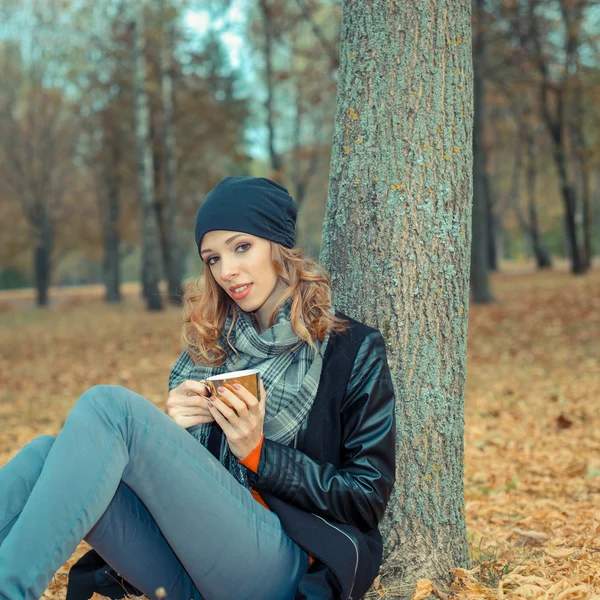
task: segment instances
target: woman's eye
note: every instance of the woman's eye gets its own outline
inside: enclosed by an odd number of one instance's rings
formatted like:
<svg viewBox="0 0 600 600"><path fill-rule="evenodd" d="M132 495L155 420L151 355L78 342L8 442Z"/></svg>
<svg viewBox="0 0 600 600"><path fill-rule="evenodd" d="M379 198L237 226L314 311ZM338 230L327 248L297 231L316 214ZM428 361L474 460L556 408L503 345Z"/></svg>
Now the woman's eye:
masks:
<svg viewBox="0 0 600 600"><path fill-rule="evenodd" d="M236 246L236 252L240 252L240 248L241 249L241 253L246 252L251 247L251 243L241 243ZM218 256L212 256L206 260L206 264L210 266L213 266L218 258Z"/></svg>

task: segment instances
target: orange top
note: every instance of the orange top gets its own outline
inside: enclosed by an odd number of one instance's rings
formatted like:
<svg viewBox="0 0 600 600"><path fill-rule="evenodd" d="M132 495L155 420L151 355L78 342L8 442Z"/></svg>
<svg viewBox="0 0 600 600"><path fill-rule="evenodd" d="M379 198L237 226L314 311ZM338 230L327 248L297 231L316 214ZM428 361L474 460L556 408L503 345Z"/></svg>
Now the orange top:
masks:
<svg viewBox="0 0 600 600"><path fill-rule="evenodd" d="M238 461L243 465L256 474L258 473L258 470L264 437L262 434L259 442L255 448L243 459ZM258 491L252 489L251 491L253 498L269 511L269 508L260 495ZM314 558L309 555L309 564L314 563Z"/></svg>

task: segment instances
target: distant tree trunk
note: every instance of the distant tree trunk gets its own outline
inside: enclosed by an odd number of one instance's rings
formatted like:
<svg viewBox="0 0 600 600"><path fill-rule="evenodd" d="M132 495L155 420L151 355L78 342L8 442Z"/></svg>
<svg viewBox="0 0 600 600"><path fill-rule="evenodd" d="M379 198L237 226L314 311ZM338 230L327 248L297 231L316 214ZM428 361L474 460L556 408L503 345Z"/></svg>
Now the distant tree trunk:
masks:
<svg viewBox="0 0 600 600"><path fill-rule="evenodd" d="M109 303L115 303L123 301L120 291L121 276L120 271L120 247L119 214L120 210L119 201L119 189L120 181L117 175L120 159L120 150L118 142L112 141L112 146L109 150L110 158L107 158L107 163L104 168L104 184L101 194L105 195L106 201L99 197L99 206L101 217L104 247L104 255L103 274L105 286L105 301Z"/></svg>
<svg viewBox="0 0 600 600"><path fill-rule="evenodd" d="M593 254L593 213L591 203L591 197L588 166L584 164L582 167L582 206L583 228L583 246L585 266L586 270L590 268Z"/></svg>
<svg viewBox="0 0 600 600"><path fill-rule="evenodd" d="M506 240L507 233L504 221L504 211L498 211L495 220L495 236L496 254L498 261L508 259L508 250Z"/></svg>
<svg viewBox="0 0 600 600"><path fill-rule="evenodd" d="M528 159L527 170L527 179L528 201L529 222L528 226L530 234L532 247L535 255L538 269L551 268L552 265L549 253L541 243L536 205L536 188L537 170L536 165L537 147L534 128L528 124L523 128L526 139Z"/></svg>
<svg viewBox="0 0 600 600"><path fill-rule="evenodd" d="M583 87L579 84L574 93L574 109L572 129L572 153L574 165L577 175L578 184L576 188L580 204L582 226L581 230L583 242L582 255L582 260L586 269L590 269L592 253L593 219L591 205L591 198L589 176L589 157L590 153L584 132L582 121L584 117Z"/></svg>
<svg viewBox="0 0 600 600"><path fill-rule="evenodd" d="M336 306L349 315L379 329L387 342L388 358L397 394L397 481L382 532L386 541L383 585L398 585L389 578L401 572L402 582L413 584L417 578L429 578L442 585L451 582L450 568L469 565L464 512L463 463L463 429L472 188L472 74L470 0L394 0L343 1L337 106L321 259L331 275Z"/></svg>
<svg viewBox="0 0 600 600"><path fill-rule="evenodd" d="M52 259L51 261L54 234L53 233L53 224L46 214L41 214L39 218L37 226L34 226L34 272L36 291L36 303L37 307L47 307L49 300L48 295L51 277L51 273Z"/></svg>
<svg viewBox="0 0 600 600"><path fill-rule="evenodd" d="M274 25L269 4L266 0L259 0L260 8L262 12L264 25L264 50L267 90L267 97L265 101L265 105L267 116L268 148L271 165L271 176L274 180L281 181L283 175L282 170L282 160L275 148L275 113L274 102L275 86L273 70L273 50L274 40L273 29Z"/></svg>
<svg viewBox="0 0 600 600"><path fill-rule="evenodd" d="M488 303L493 300L490 289L488 272L489 260L488 234L490 217L488 213L489 209L489 201L486 195L485 150L483 142L484 114L484 91L483 64L485 53L483 23L483 0L473 0L474 16L473 24L474 72L474 114L473 137L473 181L474 187L472 217L472 239L470 285L473 302L477 304Z"/></svg>
<svg viewBox="0 0 600 600"><path fill-rule="evenodd" d="M319 138L318 134L313 138L310 149L310 155L308 161L308 166L304 166L306 162L306 154L308 149L305 145L303 146L300 133L303 113L301 107L297 105L294 127L294 164L292 167L292 177L294 184L294 198L299 210L305 199L310 179L314 174L317 167L319 155Z"/></svg>
<svg viewBox="0 0 600 600"><path fill-rule="evenodd" d="M498 271L498 259L496 243L496 216L494 210L494 205L488 168L486 164L484 174L484 183L486 206L487 239L488 249L488 271Z"/></svg>
<svg viewBox="0 0 600 600"><path fill-rule="evenodd" d="M163 304L159 289L159 275L160 269L159 262L156 223L153 211L154 197L154 178L153 159L150 136L150 125L149 102L146 86L146 61L144 53L145 40L144 36L143 11L143 2L135 3L135 19L133 23L134 43L135 115L135 124L141 201L142 231L142 282L148 310L162 310Z"/></svg>
<svg viewBox="0 0 600 600"><path fill-rule="evenodd" d="M530 37L534 47L536 60L542 77L539 93L542 112L543 117L552 141L552 151L559 178L559 185L565 209L564 219L565 229L571 261L571 271L575 274L583 274L586 269L579 243L576 220L576 198L574 189L568 174L566 138L563 131L565 126L565 81L559 86L550 86L550 71L542 48L541 35L537 23L536 10L539 0L530 0L528 7L529 12L528 17L531 24ZM556 105L556 113L554 117L551 111L550 105ZM568 59L564 77L568 78ZM554 102L550 98L550 92L554 92Z"/></svg>
<svg viewBox="0 0 600 600"><path fill-rule="evenodd" d="M176 160L176 143L174 121L173 59L175 39L175 27L173 18L165 18L164 25L164 37L160 55L161 73L161 83L165 156L165 196L168 250L166 269L169 301L176 305L182 305L182 274L180 268L179 248L176 231L177 194L176 189L176 175L177 171Z"/></svg>
<svg viewBox="0 0 600 600"><path fill-rule="evenodd" d="M595 171L595 182L594 205L595 238L595 245L591 248L595 249L594 255L600 255L600 169L596 168Z"/></svg>

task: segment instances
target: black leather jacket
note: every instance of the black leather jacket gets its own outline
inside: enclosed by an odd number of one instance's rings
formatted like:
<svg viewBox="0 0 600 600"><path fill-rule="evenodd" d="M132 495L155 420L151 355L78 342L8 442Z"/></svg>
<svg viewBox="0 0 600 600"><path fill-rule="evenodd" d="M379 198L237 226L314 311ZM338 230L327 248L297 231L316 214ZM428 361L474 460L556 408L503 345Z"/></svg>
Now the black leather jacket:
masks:
<svg viewBox="0 0 600 600"><path fill-rule="evenodd" d="M271 509L277 513L288 535L317 560L300 581L296 599L360 598L372 584L381 563L382 543L378 528L392 490L395 474L395 437L394 394L383 338L379 332L340 314L351 325L346 332L331 337L325 355L322 375L316 399L293 448L265 439L255 486Z"/></svg>
<svg viewBox="0 0 600 600"><path fill-rule="evenodd" d="M308 417L291 447L265 439L254 485L270 508L277 514L289 536L316 559L300 580L296 595L296 600L355 599L362 597L376 577L381 562L382 542L378 527L392 490L395 474L395 437L394 394L383 337L378 331L338 313L350 325L344 333L332 335L327 347L318 392ZM100 566L93 562L99 558L92 552L80 559L81 568L72 567L69 588L71 592L71 578L84 575L83 567L88 563L87 570L91 579L97 578ZM67 600L82 600L92 595L74 594L67 594ZM101 591L86 587L86 591Z"/></svg>

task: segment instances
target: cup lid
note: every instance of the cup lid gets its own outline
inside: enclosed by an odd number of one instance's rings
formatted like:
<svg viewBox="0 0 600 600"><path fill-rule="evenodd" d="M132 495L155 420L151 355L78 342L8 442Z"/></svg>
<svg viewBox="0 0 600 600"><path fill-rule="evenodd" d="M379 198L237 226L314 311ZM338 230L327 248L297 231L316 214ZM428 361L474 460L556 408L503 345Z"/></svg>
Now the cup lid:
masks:
<svg viewBox="0 0 600 600"><path fill-rule="evenodd" d="M229 379L236 377L241 377L259 374L259 369L250 369L248 370L244 370L229 372L212 376L207 378L206 381L214 380L218 380Z"/></svg>

